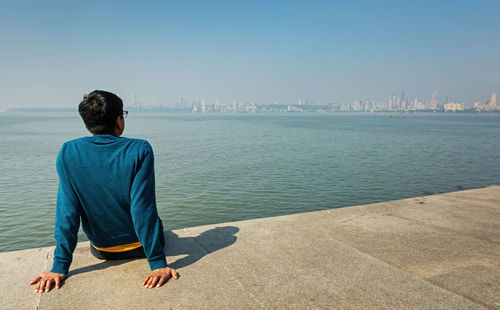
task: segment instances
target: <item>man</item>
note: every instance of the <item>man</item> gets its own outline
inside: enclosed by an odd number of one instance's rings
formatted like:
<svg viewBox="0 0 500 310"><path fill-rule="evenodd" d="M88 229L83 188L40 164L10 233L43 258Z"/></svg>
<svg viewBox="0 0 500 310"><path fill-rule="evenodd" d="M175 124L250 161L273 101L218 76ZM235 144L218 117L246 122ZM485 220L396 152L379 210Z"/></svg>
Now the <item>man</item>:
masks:
<svg viewBox="0 0 500 310"><path fill-rule="evenodd" d="M117 96L109 92L97 90L86 96L79 106L79 112L87 128L94 135L66 142L60 150L56 165L59 178L54 237L56 241L53 264L51 271L39 275L31 281L30 285L37 283L35 293L49 292L53 284L57 290L68 273L77 240L77 235L81 219L83 230L91 242L91 254L101 259L122 259L146 256L152 272L143 282L143 286L147 288L159 287L172 276L176 280L179 274L173 269L168 267L163 250L164 242L163 227L157 213L155 194L154 165L153 150L147 141L120 137L124 130L124 120L128 112L123 110L123 101Z"/></svg>

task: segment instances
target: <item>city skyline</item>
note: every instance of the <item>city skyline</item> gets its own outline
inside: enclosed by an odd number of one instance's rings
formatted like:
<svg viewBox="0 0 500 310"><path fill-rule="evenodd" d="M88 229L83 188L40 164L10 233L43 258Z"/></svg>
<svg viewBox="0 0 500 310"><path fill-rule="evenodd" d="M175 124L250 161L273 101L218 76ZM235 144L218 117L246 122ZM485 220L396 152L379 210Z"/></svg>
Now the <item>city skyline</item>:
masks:
<svg viewBox="0 0 500 310"><path fill-rule="evenodd" d="M180 112L203 113L277 113L318 112L322 113L331 112L500 112L500 107L497 103L497 93L492 93L491 97L471 104L455 101L450 101L447 95L443 101L438 96L438 90L433 91L430 100L426 101L415 97L412 101L403 89L400 96L393 95L388 97L386 101L379 101L370 98L348 102L336 102L332 100L325 100L299 99L290 103L266 102L256 99L243 101L234 99L230 102L225 102L217 99L211 100L205 98L190 100L181 97L174 102L157 101L153 104L144 103L134 95L128 100L123 97L124 109L136 112ZM10 108L6 112L45 112L49 111L60 112L74 111L77 107L69 108L53 108L49 107L33 108Z"/></svg>
<svg viewBox="0 0 500 310"><path fill-rule="evenodd" d="M282 103L276 102L268 103L255 99L244 101L233 100L232 102L226 102L219 100L208 100L205 98L198 100L189 101L181 97L178 101L166 103L159 101L152 105L145 105L134 96L128 101L123 97L125 107L138 110L147 110L159 112L164 111L186 111L190 110L194 113L229 112L242 112L246 113L267 112L386 112L460 112L464 111L473 112L496 112L500 111L500 106L497 105L497 93L492 93L491 97L468 105L463 102L454 101L450 101L447 95L442 102L437 95L439 90L434 90L429 101L422 100L416 97L411 101L403 89L400 96L393 95L388 98L386 102L382 102L368 98L364 100L359 100L339 103L332 100L320 101L322 100L299 99L294 102L286 103Z"/></svg>
<svg viewBox="0 0 500 310"><path fill-rule="evenodd" d="M435 88L451 102L471 104L500 89L500 40L495 39L500 31L500 2L487 0L475 3L464 1L443 2L355 1L346 2L314 1L256 1L245 3L227 1L207 2L155 2L89 1L84 3L61 1L28 1L1 1L0 6L0 67L0 111L10 108L51 106L56 107L70 107L81 100L82 95L96 89L105 89L129 98L134 94L145 103L174 102L182 96L190 101L205 98L227 102L256 98L267 103L288 103L307 99L348 103L369 98L382 102L392 95L399 96L404 88L409 99L420 98L426 102Z"/></svg>

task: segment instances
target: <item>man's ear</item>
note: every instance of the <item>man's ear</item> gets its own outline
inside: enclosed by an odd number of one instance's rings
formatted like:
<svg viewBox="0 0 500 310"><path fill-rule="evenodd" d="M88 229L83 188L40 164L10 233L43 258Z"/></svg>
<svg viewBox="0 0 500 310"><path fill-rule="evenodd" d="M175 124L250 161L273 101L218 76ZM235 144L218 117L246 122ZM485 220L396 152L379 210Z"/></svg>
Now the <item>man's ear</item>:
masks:
<svg viewBox="0 0 500 310"><path fill-rule="evenodd" d="M114 135L118 136L122 135L121 134L124 130L124 123L121 118L121 116L118 116L115 121L115 126L113 131Z"/></svg>
<svg viewBox="0 0 500 310"><path fill-rule="evenodd" d="M115 122L115 127L121 131L123 130L123 125L124 123L122 121L122 117L120 116L118 116Z"/></svg>

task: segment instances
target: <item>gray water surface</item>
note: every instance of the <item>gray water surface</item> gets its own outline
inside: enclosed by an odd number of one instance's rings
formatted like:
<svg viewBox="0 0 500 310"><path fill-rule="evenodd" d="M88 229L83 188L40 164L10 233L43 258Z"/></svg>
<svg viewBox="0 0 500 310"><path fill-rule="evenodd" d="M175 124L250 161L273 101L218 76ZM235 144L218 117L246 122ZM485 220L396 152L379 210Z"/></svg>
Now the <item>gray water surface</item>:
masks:
<svg viewBox="0 0 500 310"><path fill-rule="evenodd" d="M170 229L356 205L500 184L500 116L496 114L370 114L224 115L132 114L127 118L124 136L147 139L155 150L155 168L158 211L166 229ZM60 147L67 140L89 135L77 114L17 113L0 113L0 251L6 251L53 245L54 216L58 181L54 164ZM80 232L80 241L86 238Z"/></svg>

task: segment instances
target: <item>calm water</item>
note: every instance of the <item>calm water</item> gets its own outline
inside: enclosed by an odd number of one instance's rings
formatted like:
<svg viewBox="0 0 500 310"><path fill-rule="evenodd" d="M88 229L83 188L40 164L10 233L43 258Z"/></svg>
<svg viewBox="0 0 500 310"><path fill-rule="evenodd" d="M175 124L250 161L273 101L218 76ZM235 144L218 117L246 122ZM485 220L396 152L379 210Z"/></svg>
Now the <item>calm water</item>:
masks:
<svg viewBox="0 0 500 310"><path fill-rule="evenodd" d="M166 229L170 229L340 207L474 188L500 183L500 116L496 114L416 114L391 116L386 114L278 115L158 115L132 114L127 118L125 136L148 139L155 151L158 210ZM5 251L52 245L55 207L58 180L55 168L55 160L60 147L64 141L88 134L78 116L67 114L18 114L2 113L0 119L0 251ZM86 240L82 233L79 240Z"/></svg>

